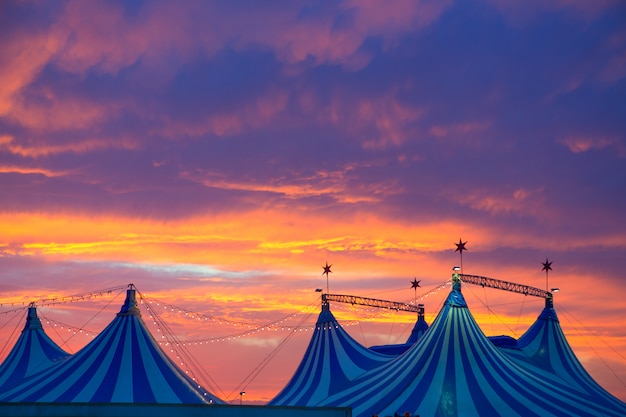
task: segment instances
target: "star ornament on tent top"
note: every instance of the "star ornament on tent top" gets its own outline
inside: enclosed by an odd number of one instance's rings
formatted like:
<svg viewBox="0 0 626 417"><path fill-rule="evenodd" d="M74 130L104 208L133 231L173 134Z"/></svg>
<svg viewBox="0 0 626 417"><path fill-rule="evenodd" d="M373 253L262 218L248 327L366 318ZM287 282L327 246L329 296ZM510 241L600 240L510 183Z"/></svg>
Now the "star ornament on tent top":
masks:
<svg viewBox="0 0 626 417"><path fill-rule="evenodd" d="M554 262L549 261L547 257L546 260L546 262L541 264L543 265L542 271L546 271L547 274L549 270L552 270L551 265Z"/></svg>
<svg viewBox="0 0 626 417"><path fill-rule="evenodd" d="M421 280L416 280L416 278L415 277L413 281L411 281L411 288L416 289L419 287L421 287L420 284Z"/></svg>
<svg viewBox="0 0 626 417"><path fill-rule="evenodd" d="M327 277L328 279L328 274L333 272L331 270L332 264L330 265L326 262L325 266L322 266L323 270L322 275L324 275L324 273Z"/></svg>
<svg viewBox="0 0 626 417"><path fill-rule="evenodd" d="M462 251L465 250L469 250L464 246L469 242L462 242L461 238L460 240L459 238L459 243L455 243L456 247L455 252L459 251L462 255Z"/></svg>

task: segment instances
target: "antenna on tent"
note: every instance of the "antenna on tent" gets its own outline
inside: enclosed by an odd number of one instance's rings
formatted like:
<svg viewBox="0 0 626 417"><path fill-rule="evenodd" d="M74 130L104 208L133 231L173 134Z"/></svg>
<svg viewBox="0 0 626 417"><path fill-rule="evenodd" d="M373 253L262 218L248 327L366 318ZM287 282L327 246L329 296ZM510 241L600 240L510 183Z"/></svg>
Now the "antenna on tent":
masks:
<svg viewBox="0 0 626 417"><path fill-rule="evenodd" d="M553 269L551 267L552 262L547 258L546 257L546 262L541 264L543 265L542 271L545 270L546 272L546 291L549 291L548 278L548 272Z"/></svg>
<svg viewBox="0 0 626 417"><path fill-rule="evenodd" d="M421 287L420 284L421 280L417 280L414 276L414 280L410 282L411 284L411 288L415 289L414 290L414 304L417 304L417 288L420 287ZM418 315L419 317L419 313L418 311Z"/></svg>
<svg viewBox="0 0 626 417"><path fill-rule="evenodd" d="M463 265L462 256L463 250L469 250L464 246L469 242L462 242L462 240L460 237L459 242L460 243L455 243L456 247L455 252L457 252L457 250L460 254L460 261L461 275L463 272Z"/></svg>
<svg viewBox="0 0 626 417"><path fill-rule="evenodd" d="M329 265L327 261L326 262L325 266L322 266L323 270L322 275L326 274L327 288L327 293L329 293L329 282L328 277L329 273L332 273L331 269L332 265L333 264Z"/></svg>

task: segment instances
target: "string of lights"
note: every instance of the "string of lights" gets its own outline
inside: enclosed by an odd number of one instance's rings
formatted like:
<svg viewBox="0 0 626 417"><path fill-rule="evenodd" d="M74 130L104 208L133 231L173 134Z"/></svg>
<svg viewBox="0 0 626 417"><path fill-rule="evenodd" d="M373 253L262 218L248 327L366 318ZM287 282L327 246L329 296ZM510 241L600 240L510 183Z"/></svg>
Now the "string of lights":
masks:
<svg viewBox="0 0 626 417"><path fill-rule="evenodd" d="M77 327L58 321L50 319L46 317L45 319L47 324L58 329L65 330L70 333L77 334L83 334L88 337L95 338L99 333L99 332L88 330L83 328Z"/></svg>
<svg viewBox="0 0 626 417"><path fill-rule="evenodd" d="M256 325L248 330L228 335L210 338L196 339L177 342L184 346L209 344L216 342L223 342L241 338L258 334L262 332L283 331L310 331L314 326L283 326L278 324L299 316L302 312L297 312L284 317L264 325ZM157 332L161 333L162 331L155 317L158 317L158 310L153 308L150 303L142 303L148 312L151 319L153 319L153 323L157 328ZM225 321L211 320L220 324L230 324ZM166 338L163 334L161 338ZM181 313L185 312L181 309ZM201 316L198 320L202 320Z"/></svg>
<svg viewBox="0 0 626 417"><path fill-rule="evenodd" d="M56 305L86 301L99 297L110 295L115 292L126 289L127 285L120 286L103 289L72 295L62 296L32 300L12 301L8 301L0 302L0 308L5 307L21 306L18 308L1 312L0 314L5 314L17 311L20 311L25 307L32 305L39 306L37 307Z"/></svg>
<svg viewBox="0 0 626 417"><path fill-rule="evenodd" d="M287 321L293 319L302 314L302 312L293 313L266 324L260 325L242 321L237 321L209 315L190 310L150 297L141 296L141 301L152 319L157 315L161 307L169 312L177 313L189 319L204 322L208 322L236 327L249 327L243 331L209 338L193 339L176 342L183 346L202 345L222 342L226 342L257 335L264 332L308 332L315 329L315 324L305 325L282 325ZM394 312L373 307L344 306L340 303L335 303L336 308L346 311L372 313L368 316L357 319L341 321L341 326L346 327L355 326L367 322L372 322L384 317L394 314ZM452 283L447 281L420 295L417 299L406 301L409 305L420 302L444 289ZM153 320L153 324L157 327L157 332L162 333L157 322ZM162 335L168 343L173 342ZM322 326L319 330L327 330Z"/></svg>
<svg viewBox="0 0 626 417"><path fill-rule="evenodd" d="M227 319L227 318L210 315L190 310L150 297L142 297L140 302L152 306L154 309L155 304L159 308L163 307L163 311L167 311L171 313L177 313L188 319L193 320L216 323L220 325L229 325L235 327L254 329L261 327L270 327L287 321L293 319L301 314L301 312L295 312L279 318L267 324L260 326L256 323L240 320Z"/></svg>
<svg viewBox="0 0 626 417"><path fill-rule="evenodd" d="M181 314L186 318L199 321L212 322L222 325L229 325L235 327L239 327L243 328L246 327L250 329L259 327L257 323L229 319L205 314L190 310L150 297L142 297L142 302L147 303L154 306L161 307L169 312ZM272 325L280 322L284 322L299 315L301 313L293 313L280 318L267 325Z"/></svg>
<svg viewBox="0 0 626 417"><path fill-rule="evenodd" d="M241 396L244 394L247 387L260 373L270 362L295 334L295 331L290 331L283 339L251 372L244 378L240 384L227 398L230 399L238 390ZM313 313L317 303L314 303L307 307L307 309L302 311L303 315L299 323L304 323Z"/></svg>
<svg viewBox="0 0 626 417"><path fill-rule="evenodd" d="M198 379L194 373L193 369L204 369L198 363L191 353L185 348L186 344L181 342L165 321L164 321L156 310L150 308L149 304L143 303L141 304L148 310L149 316L157 327L157 332L161 334L161 339L166 339L157 341L161 346L167 348L172 356L177 359L177 364L196 385L199 390L206 396L207 392L200 384ZM224 393L221 389L209 374L205 372L205 376L209 386L209 390ZM143 298L140 292L140 300Z"/></svg>
<svg viewBox="0 0 626 417"><path fill-rule="evenodd" d="M170 303L139 293L141 303L147 311L157 331L166 344L176 343L181 346L201 345L219 342L226 342L263 333L280 332L308 332L315 329L315 324L304 324L300 323L292 325L287 323L301 316L302 312L292 313L262 325L241 320L234 320L201 313L180 307ZM215 337L179 341L173 333L163 332L166 323L160 316L159 311L165 311L178 314L190 320L207 323L229 326L235 329L239 328L245 330ZM20 305L20 307L0 312L0 314L8 314L22 311L30 305L49 306L92 300L94 298L110 295L114 292L126 289L128 285L123 285L74 295L46 298L28 302L24 301L17 301L0 303L0 307ZM396 313L389 310L362 306L349 306L334 302L333 307L341 311L363 314L367 316L354 319L341 321L341 326L348 327L367 322L372 322ZM99 332L75 326L56 320L45 317L46 323L57 330L62 330L74 335L84 335L95 339ZM420 302L432 295L444 289L452 281L448 281L412 300L405 302L409 304ZM319 330L325 330L324 326Z"/></svg>

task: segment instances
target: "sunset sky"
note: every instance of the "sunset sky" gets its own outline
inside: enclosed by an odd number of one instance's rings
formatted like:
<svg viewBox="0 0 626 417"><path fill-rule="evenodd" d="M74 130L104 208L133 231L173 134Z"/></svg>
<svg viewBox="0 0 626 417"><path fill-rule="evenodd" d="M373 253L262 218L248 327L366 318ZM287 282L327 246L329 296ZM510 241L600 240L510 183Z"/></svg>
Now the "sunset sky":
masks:
<svg viewBox="0 0 626 417"><path fill-rule="evenodd" d="M452 267L461 261L454 244L467 241L462 272L547 288L542 262L552 261L548 287L559 287L554 304L569 342L591 376L616 396L626 401L625 255L626 251L626 4L621 0L346 1L0 1L0 304L0 360L6 356L23 325L23 303L37 300L47 333L68 351L76 352L113 319L125 296L118 288L79 302L51 305L44 300L134 284L144 296L143 318L158 340L164 331L148 317L155 306L178 340L198 343L189 348L217 396L236 402L244 389L247 401L268 401L286 384L302 356L319 310L319 288L326 290L325 263L332 264L329 292L424 303L429 324L446 296ZM462 287L471 310L486 334L520 336L542 311L543 300L469 285ZM353 337L365 345L403 342L409 335L415 316L332 303L331 309ZM417 295L409 283L415 278L422 282Z"/></svg>

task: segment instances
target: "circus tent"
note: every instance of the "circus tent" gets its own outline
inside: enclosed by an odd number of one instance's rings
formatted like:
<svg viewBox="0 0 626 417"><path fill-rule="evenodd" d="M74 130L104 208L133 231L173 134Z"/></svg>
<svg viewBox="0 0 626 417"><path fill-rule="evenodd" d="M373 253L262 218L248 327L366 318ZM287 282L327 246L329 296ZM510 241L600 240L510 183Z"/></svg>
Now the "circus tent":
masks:
<svg viewBox="0 0 626 417"><path fill-rule="evenodd" d="M4 389L39 371L41 371L62 360L70 355L62 349L46 334L38 317L36 305L31 304L28 308L25 326L21 334L9 354L0 366L0 390Z"/></svg>
<svg viewBox="0 0 626 417"><path fill-rule="evenodd" d="M419 304L420 310L418 314L418 318L406 343L407 345L412 345L418 341L424 334L428 329L428 325L425 320L423 304Z"/></svg>
<svg viewBox="0 0 626 417"><path fill-rule="evenodd" d="M339 324L330 310L328 302L324 302L312 337L302 361L291 379L285 387L268 405L311 406L326 398L367 370L375 368L391 360L392 356L384 355L367 349L352 338Z"/></svg>
<svg viewBox="0 0 626 417"><path fill-rule="evenodd" d="M409 337L405 343L401 344L378 345L369 347L370 350L389 355L398 355L403 353L419 340L425 333L428 329L428 325L425 319L423 303L418 305L419 310L418 315L418 319L415 324Z"/></svg>
<svg viewBox="0 0 626 417"><path fill-rule="evenodd" d="M620 402L612 403L597 400L595 393L580 389L565 380L557 378L545 378L545 374L517 364L511 357L505 354L485 337L470 312L461 292L461 283L457 275L453 280L453 287L442 309L428 331L415 345L404 354L374 369L367 371L344 386L341 391L316 404L326 406L351 406L355 417L382 416L407 413L423 416L580 416L626 416L626 405Z"/></svg>
<svg viewBox="0 0 626 417"><path fill-rule="evenodd" d="M535 322L519 339L515 348L506 348L501 350L515 360L519 365L535 372L547 372L564 381L579 391L586 392L593 396L595 402L620 409L626 414L626 405L600 386L586 371L572 350L564 334L554 307L552 298L547 298L545 307Z"/></svg>
<svg viewBox="0 0 626 417"><path fill-rule="evenodd" d="M151 336L141 318L136 298L136 291L131 284L124 304L114 320L89 344L66 360L33 375L17 385L0 392L0 402L33 402L52 403L56 402L79 403L135 403L192 404L223 403L216 396L193 385L190 380L165 354Z"/></svg>

